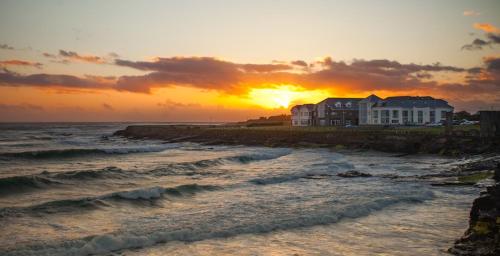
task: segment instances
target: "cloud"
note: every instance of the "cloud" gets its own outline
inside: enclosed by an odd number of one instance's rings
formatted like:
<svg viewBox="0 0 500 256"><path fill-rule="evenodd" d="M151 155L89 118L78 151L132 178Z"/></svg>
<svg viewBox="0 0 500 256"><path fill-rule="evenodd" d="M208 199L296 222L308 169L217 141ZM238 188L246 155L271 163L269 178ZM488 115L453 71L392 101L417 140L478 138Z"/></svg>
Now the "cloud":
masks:
<svg viewBox="0 0 500 256"><path fill-rule="evenodd" d="M42 55L47 58L57 58L57 56L56 55L44 52Z"/></svg>
<svg viewBox="0 0 500 256"><path fill-rule="evenodd" d="M472 10L465 10L463 13L464 16L480 16L481 14L482 13Z"/></svg>
<svg viewBox="0 0 500 256"><path fill-rule="evenodd" d="M190 103L184 103L173 101L168 99L164 102L163 102L156 104L160 107L164 107L168 109L169 110L176 110L181 108L185 109L186 108L198 108L202 106L200 104Z"/></svg>
<svg viewBox="0 0 500 256"><path fill-rule="evenodd" d="M474 23L473 26L476 29L481 30L487 33L500 33L500 30L498 28L491 24L487 23Z"/></svg>
<svg viewBox="0 0 500 256"><path fill-rule="evenodd" d="M43 64L38 62L34 62L19 60L7 60L5 61L0 61L0 66L22 66L33 67L41 69L43 65Z"/></svg>
<svg viewBox="0 0 500 256"><path fill-rule="evenodd" d="M5 44L0 44L0 49L9 50L14 50L15 48L9 45Z"/></svg>
<svg viewBox="0 0 500 256"><path fill-rule="evenodd" d="M500 84L499 59L494 57L485 58L482 66L468 69L436 63L428 64L402 63L386 59L370 60L356 59L351 62L335 61L328 57L316 62L319 66L296 73L292 66L285 64L241 64L209 57L174 57L170 58L160 58L150 61L135 61L116 59L115 65L145 71L144 75L109 77L88 75L83 77L64 75L43 74L23 75L4 69L0 71L0 86L19 86L52 87L71 89L112 90L146 93L150 93L152 89L173 86L184 86L217 91L233 95L246 95L251 88L276 86L282 84L298 85L306 90L323 89L339 95L343 93L360 94L377 91L382 91L392 94L426 94L455 99L466 95L472 100L479 98L485 102L499 96ZM439 81L436 77L450 73L465 77L462 82L451 83L446 81ZM168 102L163 106L171 108L187 107Z"/></svg>
<svg viewBox="0 0 500 256"><path fill-rule="evenodd" d="M292 61L291 64L293 65L305 67L309 67L308 66L307 62L306 62L302 60L294 60L296 61Z"/></svg>
<svg viewBox="0 0 500 256"><path fill-rule="evenodd" d="M0 102L0 111L15 111L24 110L37 111L41 111L45 110L40 106L27 103L17 104L18 105L2 104Z"/></svg>
<svg viewBox="0 0 500 256"><path fill-rule="evenodd" d="M18 74L8 70L3 70L3 72L0 72L0 85L7 86L24 86L47 87L58 87L78 89L109 89L113 88L113 83L106 82L106 79L81 78L79 77L68 75L41 74L23 75Z"/></svg>
<svg viewBox="0 0 500 256"><path fill-rule="evenodd" d="M463 46L462 45L462 50L481 50L484 48L482 47L489 46L490 44L490 42L477 38L470 44L467 44Z"/></svg>
<svg viewBox="0 0 500 256"><path fill-rule="evenodd" d="M110 105L106 103L103 103L102 106L104 109L109 110L114 110L114 108Z"/></svg>
<svg viewBox="0 0 500 256"><path fill-rule="evenodd" d="M99 64L105 63L105 60L102 58L98 56L90 55L81 55L73 51L71 51L59 50L59 56L69 59L74 60Z"/></svg>
<svg viewBox="0 0 500 256"><path fill-rule="evenodd" d="M497 44L500 44L500 30L496 27L488 23L474 23L474 28L486 32L486 40L478 38L474 39L472 43L462 46L462 50L481 50L485 47L487 46L491 47Z"/></svg>

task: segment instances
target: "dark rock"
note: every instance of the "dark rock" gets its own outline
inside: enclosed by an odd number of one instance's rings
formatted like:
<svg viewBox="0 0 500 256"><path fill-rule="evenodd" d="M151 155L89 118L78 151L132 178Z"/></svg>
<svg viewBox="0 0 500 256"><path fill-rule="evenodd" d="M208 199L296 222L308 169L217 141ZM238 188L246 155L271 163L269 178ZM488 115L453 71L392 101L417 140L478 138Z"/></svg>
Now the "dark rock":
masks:
<svg viewBox="0 0 500 256"><path fill-rule="evenodd" d="M480 197L474 200L470 213L469 227L462 238L458 239L453 247L448 250L451 253L457 255L466 255L479 256L500 255L500 182L498 182L498 177L500 170L500 166L499 164L495 170L494 178L497 182L495 185L488 187L486 191L481 193Z"/></svg>
<svg viewBox="0 0 500 256"><path fill-rule="evenodd" d="M497 166L494 172L494 174L493 178L496 182L500 182L500 163L497 163Z"/></svg>
<svg viewBox="0 0 500 256"><path fill-rule="evenodd" d="M358 171L352 170L346 172L337 174L337 176L346 178L361 177L372 177L372 175L367 173L363 173Z"/></svg>

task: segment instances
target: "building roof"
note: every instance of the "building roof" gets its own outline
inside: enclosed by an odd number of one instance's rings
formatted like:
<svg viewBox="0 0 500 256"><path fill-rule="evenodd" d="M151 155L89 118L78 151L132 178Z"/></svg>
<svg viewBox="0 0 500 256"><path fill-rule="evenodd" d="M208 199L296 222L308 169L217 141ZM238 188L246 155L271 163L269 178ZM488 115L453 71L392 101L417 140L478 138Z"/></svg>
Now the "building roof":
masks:
<svg viewBox="0 0 500 256"><path fill-rule="evenodd" d="M362 98L328 98L324 100L317 104L326 103L330 108L335 109L354 110L358 110L358 102L362 100ZM351 107L347 107L347 103L351 103ZM337 103L341 103L340 107L337 106Z"/></svg>
<svg viewBox="0 0 500 256"><path fill-rule="evenodd" d="M363 99L363 101L368 102L377 102L382 100L381 98L373 94L372 94L366 98Z"/></svg>
<svg viewBox="0 0 500 256"><path fill-rule="evenodd" d="M304 107L308 109L310 111L314 110L315 104L302 104L300 105L296 105L291 108L292 112L295 108L304 108Z"/></svg>
<svg viewBox="0 0 500 256"><path fill-rule="evenodd" d="M377 102L374 106L377 107L397 107L410 108L414 107L419 108L430 107L434 108L438 107L443 108L452 108L447 101L440 99L436 99L432 97L428 96L399 96L395 97L388 97L385 99Z"/></svg>

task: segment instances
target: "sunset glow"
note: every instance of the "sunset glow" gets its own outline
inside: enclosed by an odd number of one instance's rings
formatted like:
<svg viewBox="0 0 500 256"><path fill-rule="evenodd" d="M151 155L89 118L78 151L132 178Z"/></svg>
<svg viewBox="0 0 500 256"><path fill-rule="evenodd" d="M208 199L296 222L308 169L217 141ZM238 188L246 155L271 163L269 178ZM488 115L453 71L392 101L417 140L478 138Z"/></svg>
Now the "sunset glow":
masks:
<svg viewBox="0 0 500 256"><path fill-rule="evenodd" d="M5 0L0 5L0 122L37 121L236 121L268 115L288 114L294 104L316 103L328 97L365 97L373 93L382 97L398 95L426 95L444 99L460 110L475 112L481 109L500 109L499 71L500 17L494 10L500 9L500 1L442 0L448 3L437 6L431 1L421 2L386 0L391 8L382 8L372 1L361 1L336 3L329 1L216 1L212 4L194 0L179 1L123 2L117 0L62 3L58 1L15 1ZM118 5L120 12L112 12ZM351 13L357 13L354 21Z"/></svg>
<svg viewBox="0 0 500 256"><path fill-rule="evenodd" d="M250 90L249 95L249 99L257 105L267 108L273 109L278 108L289 108L291 103L296 102L318 102L328 96L328 92L321 90L317 90L307 91L297 86L289 85L278 85L272 88L254 88Z"/></svg>

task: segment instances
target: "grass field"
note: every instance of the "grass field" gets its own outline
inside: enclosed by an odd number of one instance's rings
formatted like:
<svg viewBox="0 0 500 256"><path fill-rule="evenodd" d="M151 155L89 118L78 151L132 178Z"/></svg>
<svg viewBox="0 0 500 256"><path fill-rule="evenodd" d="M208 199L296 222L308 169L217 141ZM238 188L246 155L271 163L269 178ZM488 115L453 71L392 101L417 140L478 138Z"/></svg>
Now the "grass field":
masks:
<svg viewBox="0 0 500 256"><path fill-rule="evenodd" d="M249 130L286 131L296 131L319 132L334 132L338 131L345 132L373 132L382 133L399 134L418 133L433 134L437 135L445 133L445 127L436 127L414 126L396 126L392 127L370 126L362 126L346 128L342 127L304 127L282 126L264 126L242 127L231 127L221 126L213 129L222 129L227 130L229 129L242 130L240 129ZM461 126L453 126L453 132L461 132L470 133L475 132L479 133L479 125L465 125Z"/></svg>

